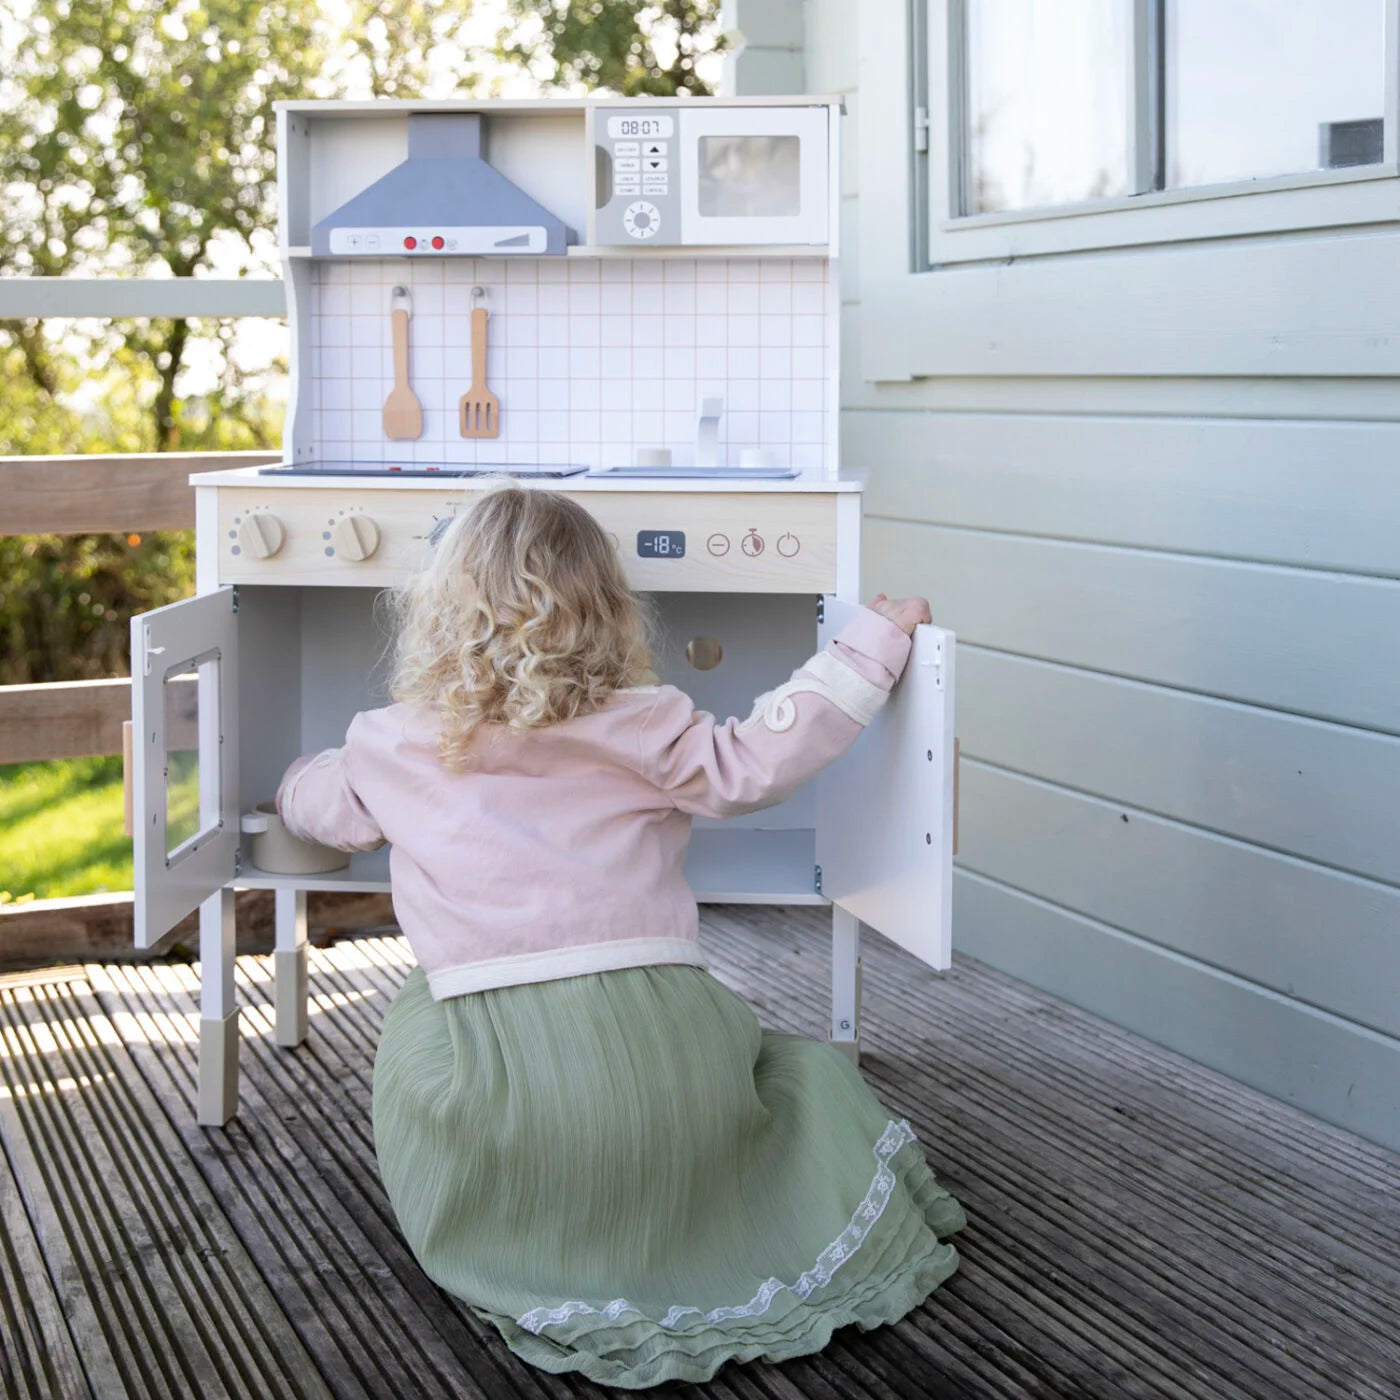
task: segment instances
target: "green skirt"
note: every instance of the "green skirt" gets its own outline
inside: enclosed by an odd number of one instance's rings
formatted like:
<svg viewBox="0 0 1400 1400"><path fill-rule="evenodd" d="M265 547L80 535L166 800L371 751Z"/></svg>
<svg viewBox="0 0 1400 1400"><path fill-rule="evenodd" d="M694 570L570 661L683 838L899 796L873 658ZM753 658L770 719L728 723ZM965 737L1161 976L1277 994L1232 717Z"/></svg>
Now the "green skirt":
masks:
<svg viewBox="0 0 1400 1400"><path fill-rule="evenodd" d="M666 965L616 971L432 1000L421 968L412 972L388 1012L374 1066L374 1138L384 1184L406 1240L429 1277L494 1323L513 1352L548 1372L577 1371L599 1383L629 1388L708 1379L726 1360L781 1360L821 1350L838 1326L892 1323L919 1304L958 1267L956 1250L940 1240L965 1224L961 1207L935 1180L907 1123L890 1118L843 1054L813 1039L761 1030L747 1005L699 967Z"/></svg>

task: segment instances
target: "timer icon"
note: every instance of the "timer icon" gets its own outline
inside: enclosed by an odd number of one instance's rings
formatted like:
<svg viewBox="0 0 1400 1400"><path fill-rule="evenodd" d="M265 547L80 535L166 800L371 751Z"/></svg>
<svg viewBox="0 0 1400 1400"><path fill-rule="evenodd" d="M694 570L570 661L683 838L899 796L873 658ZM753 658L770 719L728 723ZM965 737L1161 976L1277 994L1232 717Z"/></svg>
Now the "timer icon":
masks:
<svg viewBox="0 0 1400 1400"><path fill-rule="evenodd" d="M751 528L741 541L741 548L745 554L751 557L756 557L762 554L765 548L765 542L755 529Z"/></svg>

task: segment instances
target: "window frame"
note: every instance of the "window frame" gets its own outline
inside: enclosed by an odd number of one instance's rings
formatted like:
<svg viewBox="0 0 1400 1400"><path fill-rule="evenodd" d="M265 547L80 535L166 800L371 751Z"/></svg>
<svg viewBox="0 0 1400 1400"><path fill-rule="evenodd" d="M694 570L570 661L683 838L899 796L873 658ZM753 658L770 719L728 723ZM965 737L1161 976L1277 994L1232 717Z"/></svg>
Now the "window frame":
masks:
<svg viewBox="0 0 1400 1400"><path fill-rule="evenodd" d="M1195 187L1160 189L1159 155L1165 104L1160 59L1166 0L1134 0L1134 97L1129 141L1138 193L1067 204L975 214L961 214L966 183L966 0L915 0L908 32L926 51L926 61L911 64L915 156L914 185L928 224L915 266L924 270L952 264L1393 221L1400 213L1400 0L1385 0L1384 156L1379 164L1290 174Z"/></svg>

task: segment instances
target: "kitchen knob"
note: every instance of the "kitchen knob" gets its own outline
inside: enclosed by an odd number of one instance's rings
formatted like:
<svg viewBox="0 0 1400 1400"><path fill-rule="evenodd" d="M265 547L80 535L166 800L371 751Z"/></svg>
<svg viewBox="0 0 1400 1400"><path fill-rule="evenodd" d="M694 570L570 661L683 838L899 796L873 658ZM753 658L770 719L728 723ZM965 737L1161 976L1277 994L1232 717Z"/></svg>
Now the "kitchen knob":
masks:
<svg viewBox="0 0 1400 1400"><path fill-rule="evenodd" d="M380 534L377 524L370 517L360 514L353 514L341 518L331 530L332 544L338 557L357 562L368 559L374 555L380 543Z"/></svg>
<svg viewBox="0 0 1400 1400"><path fill-rule="evenodd" d="M255 559L265 559L276 555L282 548L285 537L284 527L279 519L269 512L255 511L245 516L237 526L237 540L243 554Z"/></svg>

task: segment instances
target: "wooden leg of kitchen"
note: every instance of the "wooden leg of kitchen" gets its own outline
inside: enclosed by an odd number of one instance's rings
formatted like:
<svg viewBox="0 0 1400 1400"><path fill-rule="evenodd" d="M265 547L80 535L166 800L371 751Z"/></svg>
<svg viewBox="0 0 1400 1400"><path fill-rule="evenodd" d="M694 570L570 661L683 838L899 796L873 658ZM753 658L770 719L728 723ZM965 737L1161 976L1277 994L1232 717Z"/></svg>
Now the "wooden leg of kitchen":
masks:
<svg viewBox="0 0 1400 1400"><path fill-rule="evenodd" d="M855 1063L859 1064L859 1035L861 995L860 926L856 917L833 905L832 912L832 1009L831 1042Z"/></svg>
<svg viewBox="0 0 1400 1400"><path fill-rule="evenodd" d="M305 890L278 888L275 893L275 948L274 955L276 1044L285 1047L296 1047L306 1039L308 1027L307 934L307 895Z"/></svg>
<svg viewBox="0 0 1400 1400"><path fill-rule="evenodd" d="M208 1126L223 1126L236 1112L238 1093L238 1012L234 1002L235 943L234 890L224 887L200 905L200 975L201 987L199 1038L198 1123Z"/></svg>

